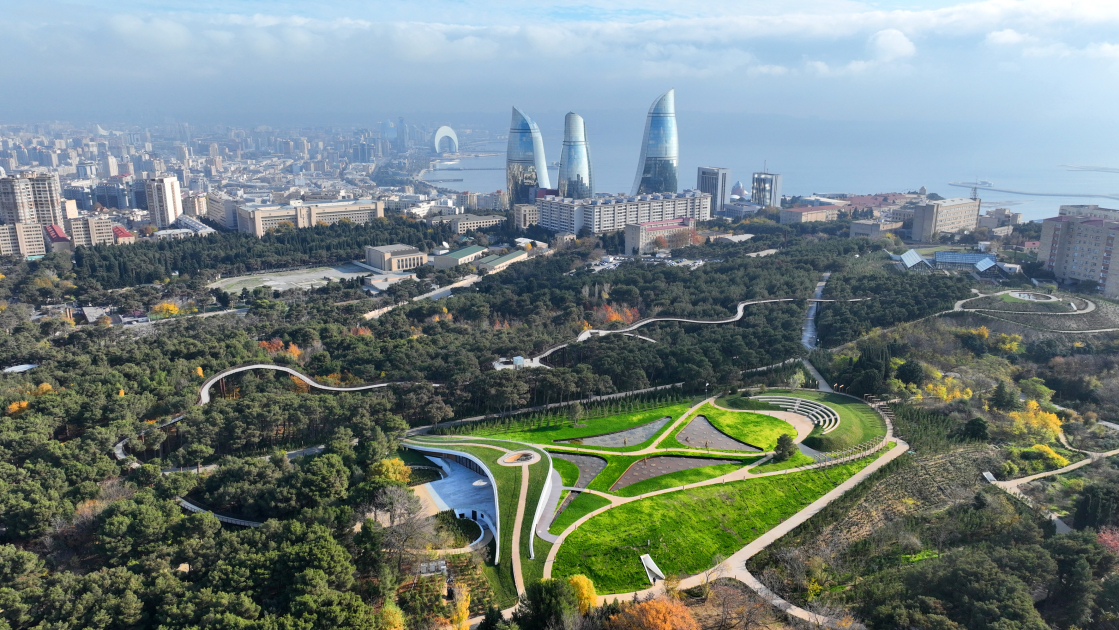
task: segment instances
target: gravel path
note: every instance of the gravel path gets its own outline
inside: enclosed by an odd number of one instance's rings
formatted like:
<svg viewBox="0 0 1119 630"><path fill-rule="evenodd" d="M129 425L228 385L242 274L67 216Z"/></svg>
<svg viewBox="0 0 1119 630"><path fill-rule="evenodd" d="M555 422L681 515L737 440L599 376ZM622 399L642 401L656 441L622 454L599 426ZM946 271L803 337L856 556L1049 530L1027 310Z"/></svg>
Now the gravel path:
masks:
<svg viewBox="0 0 1119 630"><path fill-rule="evenodd" d="M677 441L682 444L696 448L708 448L721 451L734 451L761 452L762 449L735 439L720 431L712 425L704 415L698 415L683 429L677 435Z"/></svg>
<svg viewBox="0 0 1119 630"><path fill-rule="evenodd" d="M738 463L734 460L697 458L691 457L662 456L648 458L636 462L626 471L609 490L615 491L648 479L680 471L716 465Z"/></svg>
<svg viewBox="0 0 1119 630"><path fill-rule="evenodd" d="M635 427L621 431L597 436L558 441L557 443L605 447L622 447L640 444L649 439L666 424L673 419L669 415L657 420Z"/></svg>

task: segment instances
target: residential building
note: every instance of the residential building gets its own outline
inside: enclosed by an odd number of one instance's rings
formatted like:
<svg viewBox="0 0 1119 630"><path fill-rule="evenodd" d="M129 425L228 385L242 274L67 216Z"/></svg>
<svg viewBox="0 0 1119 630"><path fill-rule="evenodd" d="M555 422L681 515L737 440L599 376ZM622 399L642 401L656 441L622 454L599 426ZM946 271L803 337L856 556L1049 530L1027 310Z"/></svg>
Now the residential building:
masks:
<svg viewBox="0 0 1119 630"><path fill-rule="evenodd" d="M1020 250L1026 253L1037 253L1040 251L1041 241L1024 241Z"/></svg>
<svg viewBox="0 0 1119 630"><path fill-rule="evenodd" d="M584 120L577 114L570 112L565 117L564 138L560 157L559 180L557 186L559 197L579 199L594 197L593 173ZM549 186L540 186L540 188L549 188Z"/></svg>
<svg viewBox="0 0 1119 630"><path fill-rule="evenodd" d="M1109 274L1115 241L1119 235L1119 222L1095 217L1080 215L1062 215L1043 220L1038 261L1060 281L1097 282L1106 297L1119 298L1119 274Z"/></svg>
<svg viewBox="0 0 1119 630"><path fill-rule="evenodd" d="M475 245L458 249L432 258L433 266L437 269L447 269L452 268L461 264L469 264L485 256L487 251L485 247Z"/></svg>
<svg viewBox="0 0 1119 630"><path fill-rule="evenodd" d="M173 176L153 178L146 180L146 199L152 222L157 228L165 229L172 225L178 217L182 215L182 198L179 180Z"/></svg>
<svg viewBox="0 0 1119 630"><path fill-rule="evenodd" d="M62 213L63 219L76 218L80 215L79 214L76 201L71 199L62 199Z"/></svg>
<svg viewBox="0 0 1119 630"><path fill-rule="evenodd" d="M837 219L840 206L830 205L828 206L816 206L798 207L786 209L782 209L780 215L780 223L784 224L825 221L833 221Z"/></svg>
<svg viewBox="0 0 1119 630"><path fill-rule="evenodd" d="M67 219L65 224L67 232L70 236L74 247L84 246L88 247L100 244L113 244L115 240L111 220L107 218L95 217L86 217L82 218Z"/></svg>
<svg viewBox="0 0 1119 630"><path fill-rule="evenodd" d="M361 224L368 223L377 218L384 217L384 202L366 199L306 203L293 199L288 205L251 203L237 206L237 227L239 231L253 234L261 238L268 231L285 224L297 228L304 228L322 224L328 225L343 221Z"/></svg>
<svg viewBox="0 0 1119 630"><path fill-rule="evenodd" d="M782 193L782 176L779 174L773 174L765 172L753 173L752 177L751 202L762 207L781 207Z"/></svg>
<svg viewBox="0 0 1119 630"><path fill-rule="evenodd" d="M119 245L135 243L135 236L130 232L121 226L113 226L112 229L113 236L115 243Z"/></svg>
<svg viewBox="0 0 1119 630"><path fill-rule="evenodd" d="M712 195L712 204L711 211L712 215L722 216L724 212L724 206L730 202L729 177L730 173L729 169L714 167L699 167L697 171L697 190Z"/></svg>
<svg viewBox="0 0 1119 630"><path fill-rule="evenodd" d="M595 234L622 230L627 225L685 217L701 221L711 220L711 195L694 190L687 190L681 193L670 193L629 196L601 197L579 200L549 196L536 200L539 211L539 224L549 230L577 234L585 228Z"/></svg>
<svg viewBox="0 0 1119 630"><path fill-rule="evenodd" d="M517 262L527 260L528 256L526 251L518 249L507 254L499 256L495 255L482 258L477 261L477 267L489 273L496 273Z"/></svg>
<svg viewBox="0 0 1119 630"><path fill-rule="evenodd" d="M981 201L977 199L961 198L953 198L930 202L915 207L912 230L912 240L928 242L936 239L940 233L960 233L976 229Z"/></svg>
<svg viewBox="0 0 1119 630"><path fill-rule="evenodd" d="M537 204L516 204L513 209L514 217L514 225L516 229L524 230L533 225L539 224L540 214Z"/></svg>
<svg viewBox="0 0 1119 630"><path fill-rule="evenodd" d="M230 230L236 230L238 226L237 219L237 204L235 199L219 191L212 191L206 195L206 217L211 220Z"/></svg>
<svg viewBox="0 0 1119 630"><path fill-rule="evenodd" d="M656 99L648 112L634 184L630 195L664 193L675 193L678 189L678 170L679 148L674 98L674 88L670 90Z"/></svg>
<svg viewBox="0 0 1119 630"><path fill-rule="evenodd" d="M365 247L366 264L384 271L400 271L415 268L427 263L427 254L414 247L401 244L394 244L385 246L369 246Z"/></svg>
<svg viewBox="0 0 1119 630"><path fill-rule="evenodd" d="M1074 216L1085 216L1110 220L1119 220L1119 210L1103 208L1097 205L1060 205L1058 215L1063 216L1067 215Z"/></svg>
<svg viewBox="0 0 1119 630"><path fill-rule="evenodd" d="M450 215L452 231L458 234L463 234L472 231L483 229L497 225L505 221L505 216L499 215L490 215L482 216L470 214L464 214L460 215Z"/></svg>
<svg viewBox="0 0 1119 630"><path fill-rule="evenodd" d="M852 222L849 235L851 238L864 237L872 239L877 239L889 232L896 230L900 230L903 226L903 222L890 222L875 220L857 220Z"/></svg>
<svg viewBox="0 0 1119 630"><path fill-rule="evenodd" d="M44 226L37 223L8 223L0 226L0 254L27 258L44 256L47 252L44 234Z"/></svg>
<svg viewBox="0 0 1119 630"><path fill-rule="evenodd" d="M1011 211L1005 208L996 208L979 217L977 221L977 227L985 227L993 230L1002 227L1010 227L1012 232L1013 226L1021 224L1022 215Z"/></svg>
<svg viewBox="0 0 1119 630"><path fill-rule="evenodd" d="M696 220L685 217L633 224L625 225L625 253L633 255L643 255L659 249L671 249L688 245L693 243L696 235Z"/></svg>
<svg viewBox="0 0 1119 630"><path fill-rule="evenodd" d="M61 188L57 174L32 173L19 177L8 177L0 178L0 220L7 224L22 223L37 223L41 225L61 224L63 217Z"/></svg>
<svg viewBox="0 0 1119 630"><path fill-rule="evenodd" d="M61 225L47 225L44 229L46 244L50 252L67 252L72 251L72 244Z"/></svg>
<svg viewBox="0 0 1119 630"><path fill-rule="evenodd" d="M195 217L203 216L207 214L207 195L199 193L192 193L183 197L182 201L183 211L183 215Z"/></svg>
<svg viewBox="0 0 1119 630"><path fill-rule="evenodd" d="M543 142L538 125L517 108L513 107L507 149L506 180L509 193L508 202L511 206L517 204L532 203L535 197L535 188L551 188Z"/></svg>

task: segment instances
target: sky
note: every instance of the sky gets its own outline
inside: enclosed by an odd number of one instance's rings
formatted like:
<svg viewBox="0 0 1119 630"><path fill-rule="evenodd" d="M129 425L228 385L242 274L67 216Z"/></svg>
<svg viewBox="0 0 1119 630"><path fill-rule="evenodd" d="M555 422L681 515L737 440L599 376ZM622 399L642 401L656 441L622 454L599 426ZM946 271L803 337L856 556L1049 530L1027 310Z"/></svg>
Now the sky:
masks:
<svg viewBox="0 0 1119 630"><path fill-rule="evenodd" d="M814 119L907 121L1094 124L1112 120L1119 82L1119 3L1112 0L990 0L984 1L710 0L700 3L660 0L480 0L299 2L239 0L0 1L1 80L12 89L0 100L0 119L120 119L137 115L190 120L344 120L406 112L507 112L511 103L529 110L644 110L656 95L675 86L678 110L714 113L770 114Z"/></svg>

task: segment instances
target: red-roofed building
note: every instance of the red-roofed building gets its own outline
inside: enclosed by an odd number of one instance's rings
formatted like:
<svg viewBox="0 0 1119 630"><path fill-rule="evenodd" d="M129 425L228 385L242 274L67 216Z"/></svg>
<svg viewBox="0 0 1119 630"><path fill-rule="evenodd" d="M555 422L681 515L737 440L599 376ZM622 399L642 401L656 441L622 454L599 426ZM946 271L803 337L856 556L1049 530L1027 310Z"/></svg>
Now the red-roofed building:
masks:
<svg viewBox="0 0 1119 630"><path fill-rule="evenodd" d="M780 224L826 221L835 221L838 217L838 213L841 207L837 205L827 205L823 206L807 206L790 208L781 210L780 219Z"/></svg>
<svg viewBox="0 0 1119 630"><path fill-rule="evenodd" d="M120 226L113 226L112 231L114 238L116 244L130 244L135 243L136 238L135 235L130 232L126 229Z"/></svg>
<svg viewBox="0 0 1119 630"><path fill-rule="evenodd" d="M54 252L71 251L72 249L70 240L61 226L52 224L45 227L46 240L49 247L49 251Z"/></svg>

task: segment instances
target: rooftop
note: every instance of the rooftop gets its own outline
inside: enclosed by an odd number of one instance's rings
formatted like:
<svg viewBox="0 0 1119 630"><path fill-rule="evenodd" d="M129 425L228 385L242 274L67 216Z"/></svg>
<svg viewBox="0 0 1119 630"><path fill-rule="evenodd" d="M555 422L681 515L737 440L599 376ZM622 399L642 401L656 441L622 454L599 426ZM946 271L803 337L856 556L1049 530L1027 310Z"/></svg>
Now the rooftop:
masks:
<svg viewBox="0 0 1119 630"><path fill-rule="evenodd" d="M416 253L420 253L420 250L412 246L401 244L390 244L392 245L378 246L370 246L366 248L380 253L392 255L400 255Z"/></svg>
<svg viewBox="0 0 1119 630"><path fill-rule="evenodd" d="M442 255L449 257L460 259L485 251L487 248L478 245L474 245L461 248Z"/></svg>

